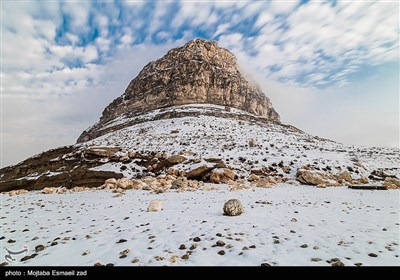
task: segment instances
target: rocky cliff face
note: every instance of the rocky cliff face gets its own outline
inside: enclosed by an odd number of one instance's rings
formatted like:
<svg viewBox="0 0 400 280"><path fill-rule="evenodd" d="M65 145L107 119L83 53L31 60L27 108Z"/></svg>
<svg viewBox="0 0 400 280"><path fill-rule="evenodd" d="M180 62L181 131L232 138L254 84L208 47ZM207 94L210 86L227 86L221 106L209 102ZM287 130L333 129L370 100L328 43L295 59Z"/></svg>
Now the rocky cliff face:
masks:
<svg viewBox="0 0 400 280"><path fill-rule="evenodd" d="M156 109L185 104L199 104L206 103L231 107L239 109L274 122L280 122L279 115L274 109L271 102L257 85L253 84L244 77L239 70L235 56L228 50L218 46L216 42L197 39L187 43L182 47L172 49L163 57L146 65L136 78L132 80L123 95L114 100L110 105L105 108L99 122L80 136L78 142L88 141L99 136L98 130L114 119L123 115L130 116Z"/></svg>

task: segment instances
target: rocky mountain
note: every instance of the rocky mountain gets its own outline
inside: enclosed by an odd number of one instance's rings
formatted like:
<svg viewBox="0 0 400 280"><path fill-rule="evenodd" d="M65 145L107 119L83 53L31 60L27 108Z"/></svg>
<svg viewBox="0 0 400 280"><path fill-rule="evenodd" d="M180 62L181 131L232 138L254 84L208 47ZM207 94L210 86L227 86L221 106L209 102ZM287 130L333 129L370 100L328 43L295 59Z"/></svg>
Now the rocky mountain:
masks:
<svg viewBox="0 0 400 280"><path fill-rule="evenodd" d="M219 47L215 41L207 41L200 38L187 43L181 47L172 49L163 57L146 65L136 78L130 82L123 95L114 100L110 105L105 108L99 122L79 136L78 142L84 142L105 134L122 128L124 126L112 124L115 120L122 116L127 117L133 117L152 110L169 107L176 105L193 104L213 104L236 108L269 120L273 122L279 122L279 114L275 111L269 98L261 91L260 87L247 80L240 71L235 57L229 50ZM124 123L125 128L132 123Z"/></svg>
<svg viewBox="0 0 400 280"><path fill-rule="evenodd" d="M277 183L308 184L323 187L330 186L364 184L382 185L384 181L387 187L396 187L400 176L400 163L399 148L371 148L348 146L310 135L292 126L280 123L279 116L272 106L271 102L260 89L241 74L234 55L214 42L196 39L179 48L173 49L160 59L146 65L136 78L132 80L123 95L112 102L104 111L98 123L82 133L76 144L44 152L15 165L0 169L0 191L23 190L35 190L60 187L56 192L74 188L91 187L124 189L129 188L138 188L162 192L175 189L188 188L193 191L206 183L226 183L238 188L249 186L267 187Z"/></svg>

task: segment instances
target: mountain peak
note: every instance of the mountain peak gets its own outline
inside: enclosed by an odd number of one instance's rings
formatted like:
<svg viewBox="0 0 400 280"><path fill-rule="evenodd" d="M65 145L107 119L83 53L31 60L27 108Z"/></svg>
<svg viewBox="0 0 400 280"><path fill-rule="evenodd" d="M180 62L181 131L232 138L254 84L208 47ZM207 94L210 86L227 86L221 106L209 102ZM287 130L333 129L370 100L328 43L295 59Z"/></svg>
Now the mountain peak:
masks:
<svg viewBox="0 0 400 280"><path fill-rule="evenodd" d="M209 41L198 38L188 42L181 47L172 49L160 59L148 63L129 84L124 93L105 108L99 122L84 133L78 138L78 142L84 142L102 135L99 131L104 125L121 116L128 117L149 111L173 106L189 104L207 104L220 105L238 109L273 122L280 122L279 114L275 111L269 98L261 91L259 86L247 80L238 67L235 55L225 48L219 47L216 41Z"/></svg>

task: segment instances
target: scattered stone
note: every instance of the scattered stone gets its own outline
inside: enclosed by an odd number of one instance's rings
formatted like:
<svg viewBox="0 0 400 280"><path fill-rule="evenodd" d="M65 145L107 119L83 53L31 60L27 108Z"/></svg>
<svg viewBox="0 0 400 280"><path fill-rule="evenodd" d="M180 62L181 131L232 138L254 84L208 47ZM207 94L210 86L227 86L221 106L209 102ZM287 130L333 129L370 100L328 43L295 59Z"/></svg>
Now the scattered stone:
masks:
<svg viewBox="0 0 400 280"><path fill-rule="evenodd" d="M318 258L311 258L312 263L313 262L318 262L323 260L319 258Z"/></svg>
<svg viewBox="0 0 400 280"><path fill-rule="evenodd" d="M136 258L132 260L131 263L138 263L140 260L137 258Z"/></svg>
<svg viewBox="0 0 400 280"><path fill-rule="evenodd" d="M6 242L9 243L15 243L16 241L12 239L10 239Z"/></svg>
<svg viewBox="0 0 400 280"><path fill-rule="evenodd" d="M100 263L101 262L96 262L94 265L94 267L96 267L105 266Z"/></svg>
<svg viewBox="0 0 400 280"><path fill-rule="evenodd" d="M236 199L231 199L226 202L225 203L223 209L224 215L231 216L236 216L241 215L244 211L244 209L240 201Z"/></svg>
<svg viewBox="0 0 400 280"><path fill-rule="evenodd" d="M181 244L179 248L179 250L185 250L186 248L185 244Z"/></svg>
<svg viewBox="0 0 400 280"><path fill-rule="evenodd" d="M147 211L150 212L154 212L161 211L163 208L162 201L160 200L153 200L151 201L150 201Z"/></svg>
<svg viewBox="0 0 400 280"><path fill-rule="evenodd" d="M192 241L196 242L200 242L202 240L198 237L196 237L192 239L194 240Z"/></svg>
<svg viewBox="0 0 400 280"><path fill-rule="evenodd" d="M261 267L271 267L271 264L270 264L266 262L262 263L261 262Z"/></svg>
<svg viewBox="0 0 400 280"><path fill-rule="evenodd" d="M217 254L221 255L225 255L225 251L223 250L221 250L217 252L219 253Z"/></svg>
<svg viewBox="0 0 400 280"><path fill-rule="evenodd" d="M189 249L189 250L193 250L197 248L197 244L192 244Z"/></svg>
<svg viewBox="0 0 400 280"><path fill-rule="evenodd" d="M332 259L331 260L331 266L336 267L342 267L346 265L340 260L341 259L336 258Z"/></svg>
<svg viewBox="0 0 400 280"><path fill-rule="evenodd" d="M178 178L172 182L172 184L170 188L173 189L183 189L188 187L188 182L187 178L183 177L180 177Z"/></svg>
<svg viewBox="0 0 400 280"><path fill-rule="evenodd" d="M136 156L137 152L133 150L132 150L128 152L128 156L130 159L134 159Z"/></svg>
<svg viewBox="0 0 400 280"><path fill-rule="evenodd" d="M362 263L355 263L354 265L358 267L362 266L364 264Z"/></svg>
<svg viewBox="0 0 400 280"><path fill-rule="evenodd" d="M256 247L256 245L252 245L248 247L251 249L255 249Z"/></svg>
<svg viewBox="0 0 400 280"><path fill-rule="evenodd" d="M303 248L307 248L309 246L306 244L304 244L299 247Z"/></svg>
<svg viewBox="0 0 400 280"><path fill-rule="evenodd" d="M58 242L54 241L49 245L52 246L58 245Z"/></svg>
<svg viewBox="0 0 400 280"><path fill-rule="evenodd" d="M179 260L179 256L173 255L175 256L171 256L169 260L170 263L174 263L178 261Z"/></svg>
<svg viewBox="0 0 400 280"><path fill-rule="evenodd" d="M25 256L22 258L21 257L21 262L26 261L30 259L34 258L38 255L35 253L34 254Z"/></svg>
<svg viewBox="0 0 400 280"><path fill-rule="evenodd" d="M378 257L378 255L374 253L369 253L368 256L373 257Z"/></svg>
<svg viewBox="0 0 400 280"><path fill-rule="evenodd" d="M257 145L257 144L255 140L254 139L250 139L249 142L249 146L252 147L258 146Z"/></svg>
<svg viewBox="0 0 400 280"><path fill-rule="evenodd" d="M244 250L248 250L250 249L246 246L245 246L241 249Z"/></svg>
<svg viewBox="0 0 400 280"><path fill-rule="evenodd" d="M181 257L184 261L185 260L189 259L189 254L186 254Z"/></svg>
<svg viewBox="0 0 400 280"><path fill-rule="evenodd" d="M161 261L165 259L164 257L160 256L156 256L154 257L157 261Z"/></svg>
<svg viewBox="0 0 400 280"><path fill-rule="evenodd" d="M225 246L225 242L221 240L219 240L216 242L216 246L222 247Z"/></svg>
<svg viewBox="0 0 400 280"><path fill-rule="evenodd" d="M127 240L125 239L121 239L115 243L118 243L116 244L127 242Z"/></svg>
<svg viewBox="0 0 400 280"><path fill-rule="evenodd" d="M297 219L295 218L293 218L292 217L291 222L297 222Z"/></svg>
<svg viewBox="0 0 400 280"><path fill-rule="evenodd" d="M2 262L1 264L0 262L0 267L3 267L8 265L8 262Z"/></svg>
<svg viewBox="0 0 400 280"><path fill-rule="evenodd" d="M130 249L126 249L122 251L118 254L120 255L119 258L121 259L126 258L130 251Z"/></svg>
<svg viewBox="0 0 400 280"><path fill-rule="evenodd" d="M35 252L39 252L44 250L45 248L45 246L43 245L37 245L35 248Z"/></svg>
<svg viewBox="0 0 400 280"><path fill-rule="evenodd" d="M110 263L106 264L106 267L113 267L115 265L113 263Z"/></svg>
<svg viewBox="0 0 400 280"><path fill-rule="evenodd" d="M83 256L85 256L89 254L90 252L90 250L87 250L83 252L82 255Z"/></svg>

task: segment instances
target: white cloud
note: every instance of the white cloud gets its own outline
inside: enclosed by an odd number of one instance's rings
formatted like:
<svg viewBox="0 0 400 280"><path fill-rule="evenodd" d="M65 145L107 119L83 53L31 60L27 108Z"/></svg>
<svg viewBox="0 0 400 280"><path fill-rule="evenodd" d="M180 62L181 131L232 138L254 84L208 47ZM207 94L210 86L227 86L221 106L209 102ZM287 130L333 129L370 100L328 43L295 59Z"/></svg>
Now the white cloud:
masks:
<svg viewBox="0 0 400 280"><path fill-rule="evenodd" d="M69 23L73 29L76 33L81 33L85 32L89 29L88 22L89 15L91 6L91 2L87 1L82 1L80 2L62 2L61 8L63 12L67 14L70 18Z"/></svg>
<svg viewBox="0 0 400 280"><path fill-rule="evenodd" d="M295 0L286 0L282 1L276 0L270 2L270 7L269 7L273 13L278 15L281 14L288 14L292 12L295 7L299 5L299 1Z"/></svg>
<svg viewBox="0 0 400 280"><path fill-rule="evenodd" d="M258 27L262 27L266 24L270 22L274 19L274 17L270 12L266 11L262 11L258 16L256 23L257 28Z"/></svg>
<svg viewBox="0 0 400 280"><path fill-rule="evenodd" d="M123 2L126 6L130 7L141 8L146 2L147 1L133 0L126 0Z"/></svg>
<svg viewBox="0 0 400 280"><path fill-rule="evenodd" d="M214 20L210 21L209 20L212 15L212 11L213 3L209 2L198 3L196 2L180 2L180 8L172 21L171 26L176 29L182 26L187 21L190 26L194 26L214 24Z"/></svg>

